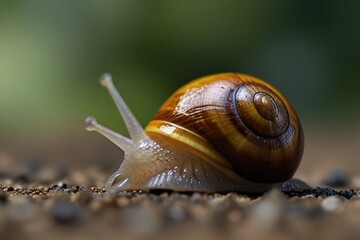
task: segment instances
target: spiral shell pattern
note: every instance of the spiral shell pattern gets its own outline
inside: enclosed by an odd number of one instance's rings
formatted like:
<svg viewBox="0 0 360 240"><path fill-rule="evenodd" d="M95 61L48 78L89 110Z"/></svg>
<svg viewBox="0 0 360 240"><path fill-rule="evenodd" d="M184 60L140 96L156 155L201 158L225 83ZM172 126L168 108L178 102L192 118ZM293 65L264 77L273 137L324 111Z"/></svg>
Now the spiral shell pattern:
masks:
<svg viewBox="0 0 360 240"><path fill-rule="evenodd" d="M281 93L269 84L259 79L247 75L235 73L224 73L205 77L192 81L175 92L164 104L145 130L149 136L155 137L161 135L174 144L178 144L200 156L205 160L214 165L232 169L242 177L253 182L269 183L285 181L293 176L301 160L304 145L302 128L294 109Z"/></svg>

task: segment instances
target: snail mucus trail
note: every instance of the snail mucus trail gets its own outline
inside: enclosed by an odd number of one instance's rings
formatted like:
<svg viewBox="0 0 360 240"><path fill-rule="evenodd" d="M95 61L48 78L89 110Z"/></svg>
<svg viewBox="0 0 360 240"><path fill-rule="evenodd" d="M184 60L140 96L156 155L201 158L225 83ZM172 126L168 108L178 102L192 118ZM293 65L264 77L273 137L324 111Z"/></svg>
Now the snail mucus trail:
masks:
<svg viewBox="0 0 360 240"><path fill-rule="evenodd" d="M237 192L259 194L274 188L278 188L285 192L309 190L309 186L297 179L291 179L299 164L303 153L303 134L300 122L292 107L279 91L264 81L247 75L235 73L223 73L200 78L189 83L177 90L162 106L152 121L143 129L115 88L110 74L104 74L99 81L110 93L127 127L130 139L101 125L92 116L86 119L87 130L98 132L114 143L124 151L124 158L119 168L107 181L105 185L107 192L114 194L121 191L134 190L148 191L153 190L169 190L187 192Z"/></svg>

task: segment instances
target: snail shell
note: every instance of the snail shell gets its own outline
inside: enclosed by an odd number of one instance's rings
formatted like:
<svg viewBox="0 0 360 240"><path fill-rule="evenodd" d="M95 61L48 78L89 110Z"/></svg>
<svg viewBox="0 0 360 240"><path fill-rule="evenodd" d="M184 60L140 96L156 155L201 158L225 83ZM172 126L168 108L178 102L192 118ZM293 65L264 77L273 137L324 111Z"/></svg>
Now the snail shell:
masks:
<svg viewBox="0 0 360 240"><path fill-rule="evenodd" d="M119 146L126 154L120 167L109 179L106 185L107 190L113 193L124 190L136 190L167 189L179 191L221 192L228 191L253 192L263 192L275 187L285 190L299 190L308 186L297 180L289 180L294 174L300 162L304 146L304 140L302 128L294 109L281 93L266 82L247 75L235 73L224 73L200 78L189 83L177 90L163 105L144 131L113 86L110 75L104 75L101 82L109 91L114 99L127 126L131 139L125 137L97 124L94 118L87 118L87 129L98 131Z"/></svg>

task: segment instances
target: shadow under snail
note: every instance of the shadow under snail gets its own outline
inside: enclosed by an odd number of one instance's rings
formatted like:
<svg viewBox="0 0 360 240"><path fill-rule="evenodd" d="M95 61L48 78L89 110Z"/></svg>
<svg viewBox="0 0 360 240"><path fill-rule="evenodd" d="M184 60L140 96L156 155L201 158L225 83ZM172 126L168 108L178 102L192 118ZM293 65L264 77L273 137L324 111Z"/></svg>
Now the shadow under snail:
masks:
<svg viewBox="0 0 360 240"><path fill-rule="evenodd" d="M305 183L297 179L291 179L299 164L303 153L304 141L302 128L294 109L281 93L266 82L247 75L236 73L223 73L199 78L178 89L163 105L145 129L143 129L113 85L110 74L104 74L100 80L102 85L108 89L127 127L130 138L121 135L97 123L94 117L87 117L86 122L88 131L97 131L109 139L124 151L124 159L119 168L107 181L105 186L108 193L130 190L162 190L211 192L225 192L262 193L273 188L278 188L284 191L301 191L309 188Z"/></svg>

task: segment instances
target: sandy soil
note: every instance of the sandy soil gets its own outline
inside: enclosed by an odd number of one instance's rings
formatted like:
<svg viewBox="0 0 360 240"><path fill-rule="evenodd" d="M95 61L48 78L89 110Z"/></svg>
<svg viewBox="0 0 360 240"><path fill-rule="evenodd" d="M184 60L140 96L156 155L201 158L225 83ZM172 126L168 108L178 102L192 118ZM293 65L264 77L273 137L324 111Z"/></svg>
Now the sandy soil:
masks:
<svg viewBox="0 0 360 240"><path fill-rule="evenodd" d="M119 164L113 161L119 157L119 151L100 138L88 141L83 141L81 146L77 145L75 155L71 146L80 140L75 138L72 142L55 147L48 143L48 150L54 158L48 161L43 158L25 158L20 154L12 154L0 151L0 239L100 239L182 239L186 238L197 239L246 239L250 238L271 239L360 239L360 179L358 159L359 153L358 138L349 132L339 132L336 139L317 134L308 139L303 161L296 176L315 187L311 191L291 193L284 193L274 189L261 196L250 196L238 193L213 194L164 192L149 193L133 192L120 193L117 197L108 195L103 188L105 180ZM68 156L77 156L76 161ZM338 141L347 138L347 142ZM59 152L51 151L58 148ZM101 157L102 161L95 161Z"/></svg>

